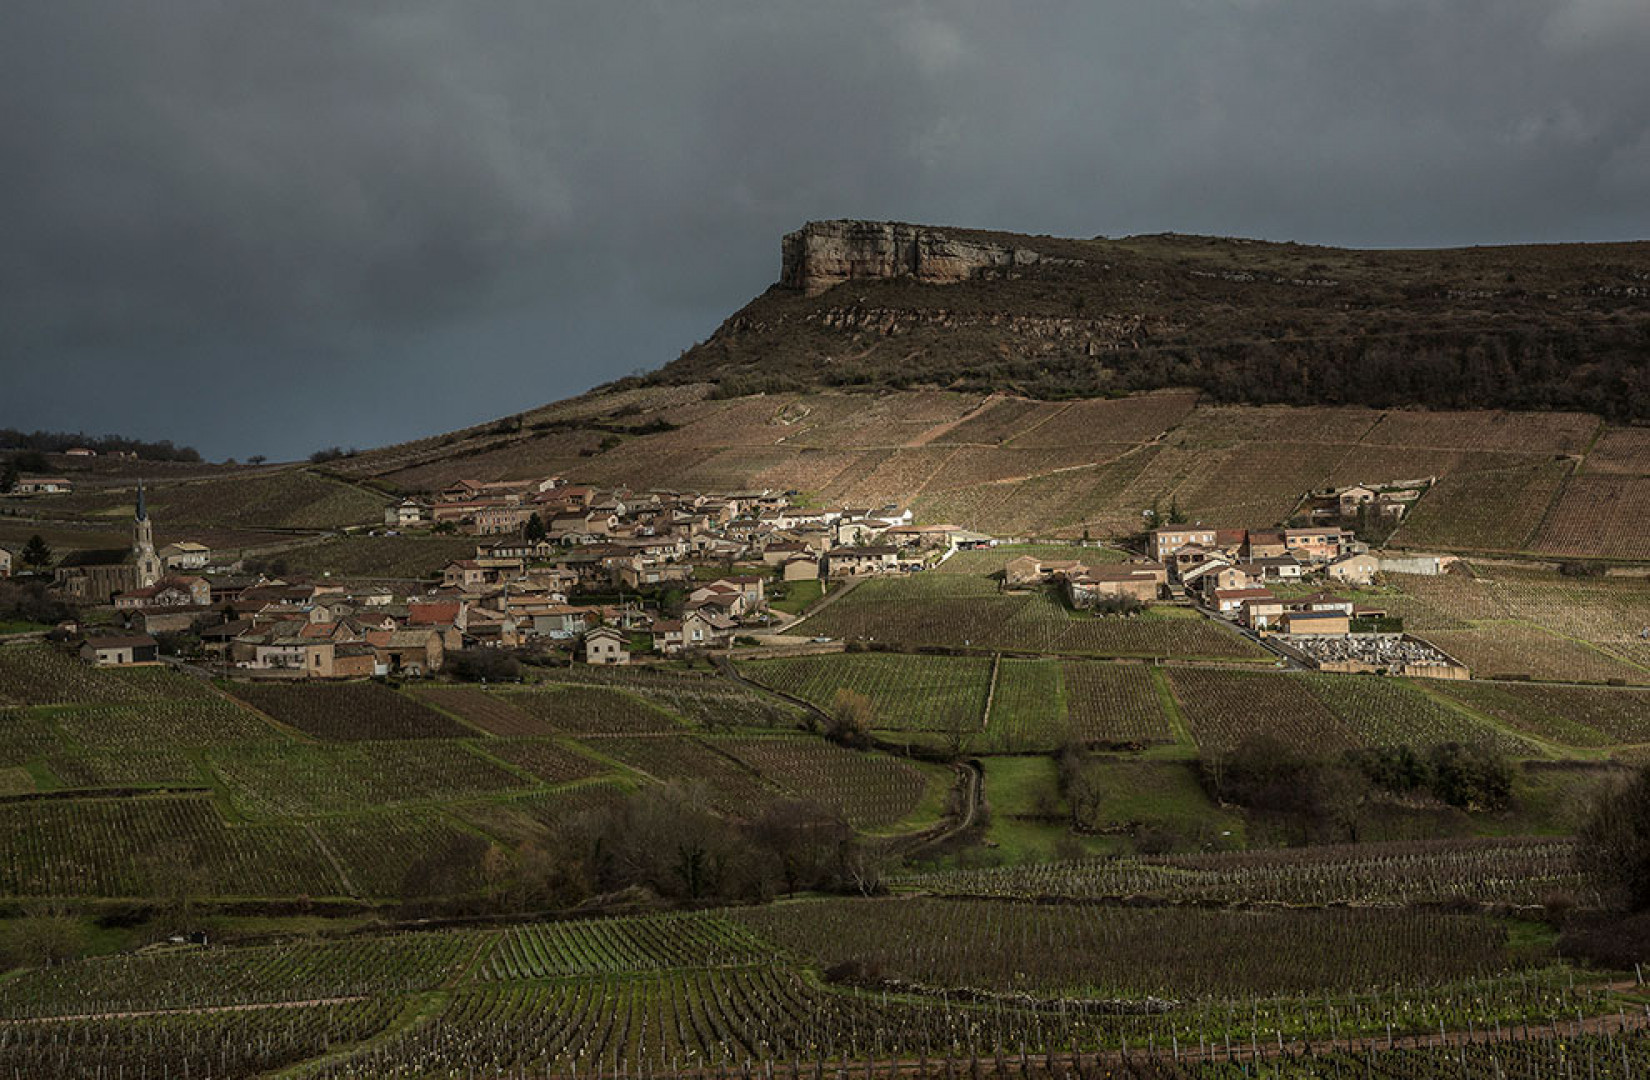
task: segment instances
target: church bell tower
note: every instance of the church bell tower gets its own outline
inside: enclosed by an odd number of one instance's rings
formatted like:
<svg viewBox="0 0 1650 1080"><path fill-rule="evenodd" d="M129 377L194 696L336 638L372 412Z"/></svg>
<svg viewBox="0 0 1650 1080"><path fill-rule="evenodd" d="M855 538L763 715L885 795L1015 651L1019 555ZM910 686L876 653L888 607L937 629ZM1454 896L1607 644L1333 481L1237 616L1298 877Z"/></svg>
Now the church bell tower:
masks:
<svg viewBox="0 0 1650 1080"><path fill-rule="evenodd" d="M147 587L156 583L162 575L162 565L154 547L152 523L147 514L144 488L140 479L138 484L133 551L138 588Z"/></svg>

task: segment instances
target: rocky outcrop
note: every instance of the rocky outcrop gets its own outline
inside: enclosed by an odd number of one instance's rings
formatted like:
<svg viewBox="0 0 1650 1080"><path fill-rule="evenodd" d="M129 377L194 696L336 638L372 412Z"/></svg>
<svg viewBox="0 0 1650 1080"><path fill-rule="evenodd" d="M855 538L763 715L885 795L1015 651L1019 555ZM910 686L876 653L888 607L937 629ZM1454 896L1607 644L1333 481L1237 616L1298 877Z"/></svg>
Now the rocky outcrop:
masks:
<svg viewBox="0 0 1650 1080"><path fill-rule="evenodd" d="M810 223L783 238L783 261L780 284L814 296L848 280L910 277L924 283L943 284L967 280L986 270L1008 270L1051 261L1028 248L949 236L938 229L898 223L839 220Z"/></svg>

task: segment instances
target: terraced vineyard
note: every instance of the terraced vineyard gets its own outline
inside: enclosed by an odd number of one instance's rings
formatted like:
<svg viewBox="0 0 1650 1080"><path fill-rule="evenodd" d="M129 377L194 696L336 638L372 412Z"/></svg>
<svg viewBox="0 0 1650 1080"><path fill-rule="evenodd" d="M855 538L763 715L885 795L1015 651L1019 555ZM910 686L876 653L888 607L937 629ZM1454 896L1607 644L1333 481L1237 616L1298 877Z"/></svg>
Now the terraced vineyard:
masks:
<svg viewBox="0 0 1650 1080"><path fill-rule="evenodd" d="M1650 684L1650 669L1585 642L1565 638L1539 628L1508 622L1461 631L1428 631L1422 636L1469 667L1475 677L1597 682L1618 681L1637 685Z"/></svg>

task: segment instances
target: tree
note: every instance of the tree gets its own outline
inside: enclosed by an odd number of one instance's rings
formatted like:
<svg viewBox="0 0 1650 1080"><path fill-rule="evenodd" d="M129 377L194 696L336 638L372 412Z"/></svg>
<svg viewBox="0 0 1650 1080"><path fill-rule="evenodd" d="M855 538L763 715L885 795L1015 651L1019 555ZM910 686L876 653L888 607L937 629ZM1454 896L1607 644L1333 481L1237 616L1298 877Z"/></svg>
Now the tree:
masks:
<svg viewBox="0 0 1650 1080"><path fill-rule="evenodd" d="M841 745L853 748L863 748L868 745L874 718L874 709L868 697L860 692L844 688L837 691L825 730L826 737Z"/></svg>
<svg viewBox="0 0 1650 1080"><path fill-rule="evenodd" d="M1650 768L1644 768L1627 784L1602 792L1577 836L1577 865L1602 891L1634 913L1650 909Z"/></svg>
<svg viewBox="0 0 1650 1080"><path fill-rule="evenodd" d="M536 544L545 540L547 535L545 524L539 514L535 512L526 522L523 529L524 540L529 543Z"/></svg>
<svg viewBox="0 0 1650 1080"><path fill-rule="evenodd" d="M20 478L20 474L15 459L7 459L3 468L0 472L0 494L10 493L14 491Z"/></svg>
<svg viewBox="0 0 1650 1080"><path fill-rule="evenodd" d="M53 560L53 553L40 534L33 534L22 551L20 556L23 563L28 566L37 569L42 569L49 566Z"/></svg>
<svg viewBox="0 0 1650 1080"><path fill-rule="evenodd" d="M258 454L248 456L248 463L255 466L261 465L268 460L266 455Z"/></svg>

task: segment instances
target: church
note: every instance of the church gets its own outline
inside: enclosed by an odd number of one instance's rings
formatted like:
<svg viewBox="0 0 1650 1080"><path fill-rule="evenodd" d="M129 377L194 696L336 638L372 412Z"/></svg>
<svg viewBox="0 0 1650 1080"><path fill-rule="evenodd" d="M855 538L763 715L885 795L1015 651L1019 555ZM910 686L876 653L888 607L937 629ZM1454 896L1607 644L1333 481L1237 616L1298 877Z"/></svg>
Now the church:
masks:
<svg viewBox="0 0 1650 1080"><path fill-rule="evenodd" d="M89 603L109 604L115 595L155 584L163 576L163 565L154 544L153 524L147 512L144 488L140 480L138 485L132 545L129 550L86 550L67 553L56 571L56 583L70 597Z"/></svg>

